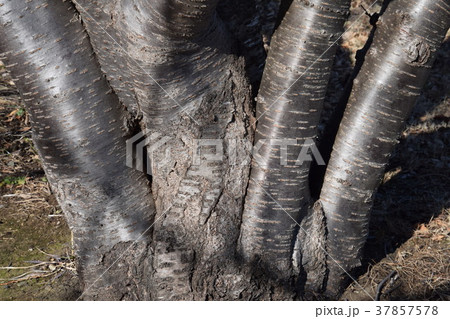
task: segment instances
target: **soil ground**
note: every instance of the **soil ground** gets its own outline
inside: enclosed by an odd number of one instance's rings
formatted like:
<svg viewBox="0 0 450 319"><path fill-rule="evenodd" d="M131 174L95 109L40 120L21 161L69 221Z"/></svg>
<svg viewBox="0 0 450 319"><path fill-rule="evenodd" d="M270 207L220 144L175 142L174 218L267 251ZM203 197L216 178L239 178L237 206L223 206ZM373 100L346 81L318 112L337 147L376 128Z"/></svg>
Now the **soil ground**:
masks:
<svg viewBox="0 0 450 319"><path fill-rule="evenodd" d="M352 283L343 296L342 300L369 300L377 295L382 300L450 300L450 97L450 41L446 41L440 51L431 76L417 104L387 169L382 185L378 191L372 217L364 264L357 274L357 282ZM28 117L10 76L0 61L0 268L0 300L75 300L81 293L74 266L70 231L51 191L32 143ZM365 11L360 7L361 1L368 9L371 0L355 0L352 5L353 11L336 60L331 83L332 89L327 100L327 108L333 108L339 98L339 94L352 70L355 54L364 44L370 31L369 18L361 15ZM368 10L374 12L381 7L377 4Z"/></svg>

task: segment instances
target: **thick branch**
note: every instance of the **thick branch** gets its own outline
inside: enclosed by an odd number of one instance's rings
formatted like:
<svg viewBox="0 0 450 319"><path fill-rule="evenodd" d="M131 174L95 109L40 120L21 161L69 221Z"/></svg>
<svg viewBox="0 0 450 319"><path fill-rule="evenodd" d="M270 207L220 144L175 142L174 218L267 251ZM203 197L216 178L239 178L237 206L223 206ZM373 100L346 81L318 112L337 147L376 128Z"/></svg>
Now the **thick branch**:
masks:
<svg viewBox="0 0 450 319"><path fill-rule="evenodd" d="M127 133L122 125L126 120L125 113L100 71L87 36L71 4L66 1L54 1L50 4L43 0L26 1L0 0L0 26L1 50L6 53L6 61L32 118L33 139L42 160L46 173L73 232L77 253L80 258L81 274L87 287L100 277L106 267L112 264L130 243L137 240L137 244L124 254L121 263L116 265L87 292L86 297L105 299L132 298L149 298L145 286L137 283L145 278L131 278L124 274L132 269L142 275L148 265L148 247L150 235L140 237L150 225L155 212L148 182L144 175L125 166L125 137Z"/></svg>
<svg viewBox="0 0 450 319"><path fill-rule="evenodd" d="M249 124L251 98L249 85L246 81L243 60L232 54L230 38L221 21L212 12L214 1L201 2L206 6L199 6L199 1L79 1L77 6L86 25L94 47L106 76L124 104L143 115L143 122L149 132L165 138L167 142L153 152L153 172L152 185L157 211L153 234L154 270L152 277L152 290L154 299L187 299L224 298L208 280L221 280L211 277L215 269L225 269L226 260L231 270L237 239L249 167L233 158L235 150L241 157L246 155L246 139L254 137ZM217 140L223 146L224 154L221 160L195 162L193 157L210 151L211 147L194 148L201 139ZM199 27L194 21L199 17L205 17L210 13L211 22L200 36L181 36L184 28ZM195 4L197 13L187 13L190 9L189 4ZM229 154L229 144L233 144L234 152ZM227 276L227 282L238 275ZM227 294L236 294L228 290Z"/></svg>
<svg viewBox="0 0 450 319"><path fill-rule="evenodd" d="M292 4L274 36L265 69L258 99L257 112L258 121L255 142L267 139L259 153L261 157L253 162L250 182L244 212L241 236L242 253L249 259L259 256L263 261L282 271L281 277L289 276L289 272L297 224L305 214L310 198L307 178L311 162L296 163L302 146L306 140L315 138L336 47L335 42L342 32L350 1L307 1L295 0ZM297 140L297 145L287 146L287 165L281 165L280 160L281 146L271 145L270 140L289 140Z"/></svg>
<svg viewBox="0 0 450 319"><path fill-rule="evenodd" d="M438 0L396 0L390 4L380 22L373 42L360 73L355 80L353 90L338 133L326 174L320 198L327 219L329 256L328 266L330 270L327 293L334 296L340 292L348 278L345 273L360 265L362 250L368 232L369 212L372 205L373 195L380 183L385 166L396 143L399 134L426 80L437 50L449 26L450 18L450 1Z"/></svg>
<svg viewBox="0 0 450 319"><path fill-rule="evenodd" d="M184 111L191 112L190 104L197 99L201 98L202 94L215 88L227 78L226 66L229 62L227 58L231 47L229 36L220 20L216 17L215 10L216 0L205 1L195 0L174 1L158 0L105 1L101 0L76 0L75 3L85 23L100 64L111 85L118 95L121 102L137 115L142 115L149 128L161 125L169 118L174 118Z"/></svg>
<svg viewBox="0 0 450 319"><path fill-rule="evenodd" d="M214 19L216 6L219 0L144 0L145 6L142 6L148 9L148 17L155 17L154 21L157 22L163 31L164 36L176 38L194 39L202 36L207 33ZM157 16L161 17L158 20ZM168 30L170 33L166 34Z"/></svg>

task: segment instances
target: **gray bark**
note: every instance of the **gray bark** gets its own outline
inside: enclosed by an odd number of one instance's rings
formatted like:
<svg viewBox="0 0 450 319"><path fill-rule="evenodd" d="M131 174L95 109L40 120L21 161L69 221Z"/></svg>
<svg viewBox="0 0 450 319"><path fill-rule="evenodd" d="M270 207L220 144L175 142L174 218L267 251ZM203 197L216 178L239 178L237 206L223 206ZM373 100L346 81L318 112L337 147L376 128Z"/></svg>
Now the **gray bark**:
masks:
<svg viewBox="0 0 450 319"><path fill-rule="evenodd" d="M320 196L320 201L325 213L328 233L327 244L329 254L327 261L329 272L326 293L333 298L339 295L349 278L348 274L360 265L363 246L368 233L369 214L373 201L373 196L379 185L386 165L408 116L427 78L437 51L450 25L450 2L442 0L417 1L405 0L391 1L380 21L364 64L354 82L354 86L336 138Z"/></svg>
<svg viewBox="0 0 450 319"><path fill-rule="evenodd" d="M267 140L252 163L251 177L246 198L240 241L241 249L244 258L250 260L257 259L288 282L292 276L292 260L293 248L299 223L306 214L311 200L309 190L308 175L311 162L296 163L306 139L315 139L336 48L336 41L342 33L349 7L350 1L310 1L294 0L274 35L259 93L256 116L258 120L255 141ZM285 147L288 162L281 164L282 147L270 140L293 140L298 144Z"/></svg>
<svg viewBox="0 0 450 319"><path fill-rule="evenodd" d="M78 8L85 22L99 60L112 86L124 103L143 115L143 125L150 134L156 133L170 140L163 147L155 152L152 185L157 211L153 234L154 270L151 276L152 299L217 299L240 295L242 277L232 263L235 258L235 245L239 231L243 200L248 178L248 166L234 158L242 159L249 153L253 134L250 124L252 116L250 87L245 78L244 61L235 56L231 36L214 10L216 1L199 1L199 6L184 6L185 2L147 1L105 2L78 1ZM223 160L198 164L194 163L195 142L200 139L221 139L225 153ZM223 281L220 291L211 283ZM231 146L234 150L233 154L228 153ZM141 21L138 29L135 20ZM118 62L122 68L116 69Z"/></svg>
<svg viewBox="0 0 450 319"><path fill-rule="evenodd" d="M396 0L381 23L365 65L356 81L328 168L320 200L312 208L308 182L309 162L293 166L304 140L315 137L335 48L330 46L339 36L348 11L349 0L333 1L283 1L281 16L288 10L273 39L260 88L255 118L253 101L264 61L263 42L271 33L257 24L261 17L232 12L232 6L255 8L275 1L247 0L240 2L229 0L217 8L218 0L98 0L90 1L0 0L0 47L32 118L33 137L48 177L74 234L80 274L85 285L84 299L118 300L122 299L181 300L291 300L322 293L335 298L345 285L344 274L358 265L366 233L371 199L400 129L425 79L438 45L448 27L449 0ZM153 153L151 184L147 176L125 166L125 140L141 129L164 138L168 141ZM251 145L262 138L299 140L297 145L288 149L288 166L281 165L277 156L281 148L262 147L263 163L250 162ZM213 146L196 148L197 140L219 139L224 158L212 160L207 157L216 151Z"/></svg>
<svg viewBox="0 0 450 319"><path fill-rule="evenodd" d="M70 2L57 1L50 6L43 0L35 0L31 2L1 0L0 5L0 26L1 50L5 53L6 61L29 112L33 129L33 140L43 161L44 169L73 232L80 273L87 289L86 298L103 299L148 299L147 276L151 269L151 257L149 253L150 233L141 236L150 226L156 212L148 180L144 174L125 166L125 140L128 135L127 114L101 73L87 35ZM109 266L113 266L99 281L95 281ZM111 264L119 256L123 257L119 263ZM126 250L133 242L137 242L130 249Z"/></svg>

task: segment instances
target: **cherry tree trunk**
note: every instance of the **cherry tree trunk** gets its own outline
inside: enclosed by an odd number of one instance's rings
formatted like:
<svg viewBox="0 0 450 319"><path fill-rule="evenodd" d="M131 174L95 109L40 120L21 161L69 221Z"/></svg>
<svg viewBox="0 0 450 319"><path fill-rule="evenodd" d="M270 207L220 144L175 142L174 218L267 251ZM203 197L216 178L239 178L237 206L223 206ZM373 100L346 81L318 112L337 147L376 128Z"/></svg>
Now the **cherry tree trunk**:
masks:
<svg viewBox="0 0 450 319"><path fill-rule="evenodd" d="M268 29L261 26L266 6L272 6L276 1L247 0L179 0L0 0L0 49L31 117L34 141L50 183L73 233L78 269L85 290L79 299L110 300L294 300L321 293L336 299L345 286L350 272L359 265L366 236L372 198L403 123L423 85L437 49L449 25L449 0L396 0L391 3L379 26L365 64L357 78L336 139L319 200L314 205L309 188L310 161L298 162L304 143L314 141L337 44L347 15L350 1L296 0L283 2L275 33L266 59ZM165 142L151 152L150 175L127 166L126 141L139 133ZM262 146L258 159L252 159L252 146L265 139L278 141Z"/></svg>

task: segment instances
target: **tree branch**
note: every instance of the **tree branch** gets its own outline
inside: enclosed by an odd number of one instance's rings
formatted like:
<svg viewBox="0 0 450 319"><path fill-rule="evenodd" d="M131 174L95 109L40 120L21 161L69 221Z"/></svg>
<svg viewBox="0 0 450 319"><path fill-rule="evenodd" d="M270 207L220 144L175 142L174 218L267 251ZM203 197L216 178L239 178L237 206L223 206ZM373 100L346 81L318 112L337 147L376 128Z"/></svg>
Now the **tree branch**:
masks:
<svg viewBox="0 0 450 319"><path fill-rule="evenodd" d="M373 196L381 181L384 170L406 120L410 113L427 78L436 53L448 29L450 20L450 1L436 0L396 0L391 3L382 17L365 62L354 82L354 86L338 132L320 196L327 221L329 255L328 266L330 270L326 293L334 297L342 291L348 278L346 274L360 265L362 251L368 232L369 214L373 201Z"/></svg>
<svg viewBox="0 0 450 319"><path fill-rule="evenodd" d="M144 115L144 122L150 127L160 126L166 119L176 117L187 105L200 98L203 93L212 89L225 80L227 73L224 69L229 62L227 58L231 50L232 42L220 19L216 19L215 8L217 0L202 1L198 0L169 1L165 0L134 0L126 1L74 0L86 26L93 46L103 70L122 103L128 107L131 112L138 116Z"/></svg>
<svg viewBox="0 0 450 319"><path fill-rule="evenodd" d="M265 69L258 99L257 112L257 129L255 143L267 139L266 144L261 148L259 161L253 160L251 178L246 199L241 235L241 250L246 259L252 259L258 257L280 271L282 277L289 277L293 247L299 222L305 216L310 199L308 184L308 175L310 162L296 163L302 146L306 140L315 138L336 47L336 42L342 31L348 12L350 1L346 0L336 1L310 1L294 0L274 36ZM288 145L287 150L287 165L281 165L280 160L281 146L271 145L269 140L289 140L297 141L297 145Z"/></svg>
<svg viewBox="0 0 450 319"><path fill-rule="evenodd" d="M71 3L66 1L55 1L50 4L44 0L27 1L0 0L0 47L6 56L6 61L31 116L33 131L33 140L43 162L44 169L72 230L82 276L86 288L95 283L86 293L86 298L117 299L128 289L135 290L130 298L149 298L145 285L139 286L138 282L146 278L128 278L127 274L130 268L141 274L145 271L148 254L149 236L141 236L150 226L155 212L154 205L147 179L143 174L125 166L125 130L123 124L127 117L116 96L111 90L101 72L86 33ZM100 278L106 266L111 266L110 272ZM119 255L123 257L120 264L112 264ZM135 246L126 245L135 241Z"/></svg>

